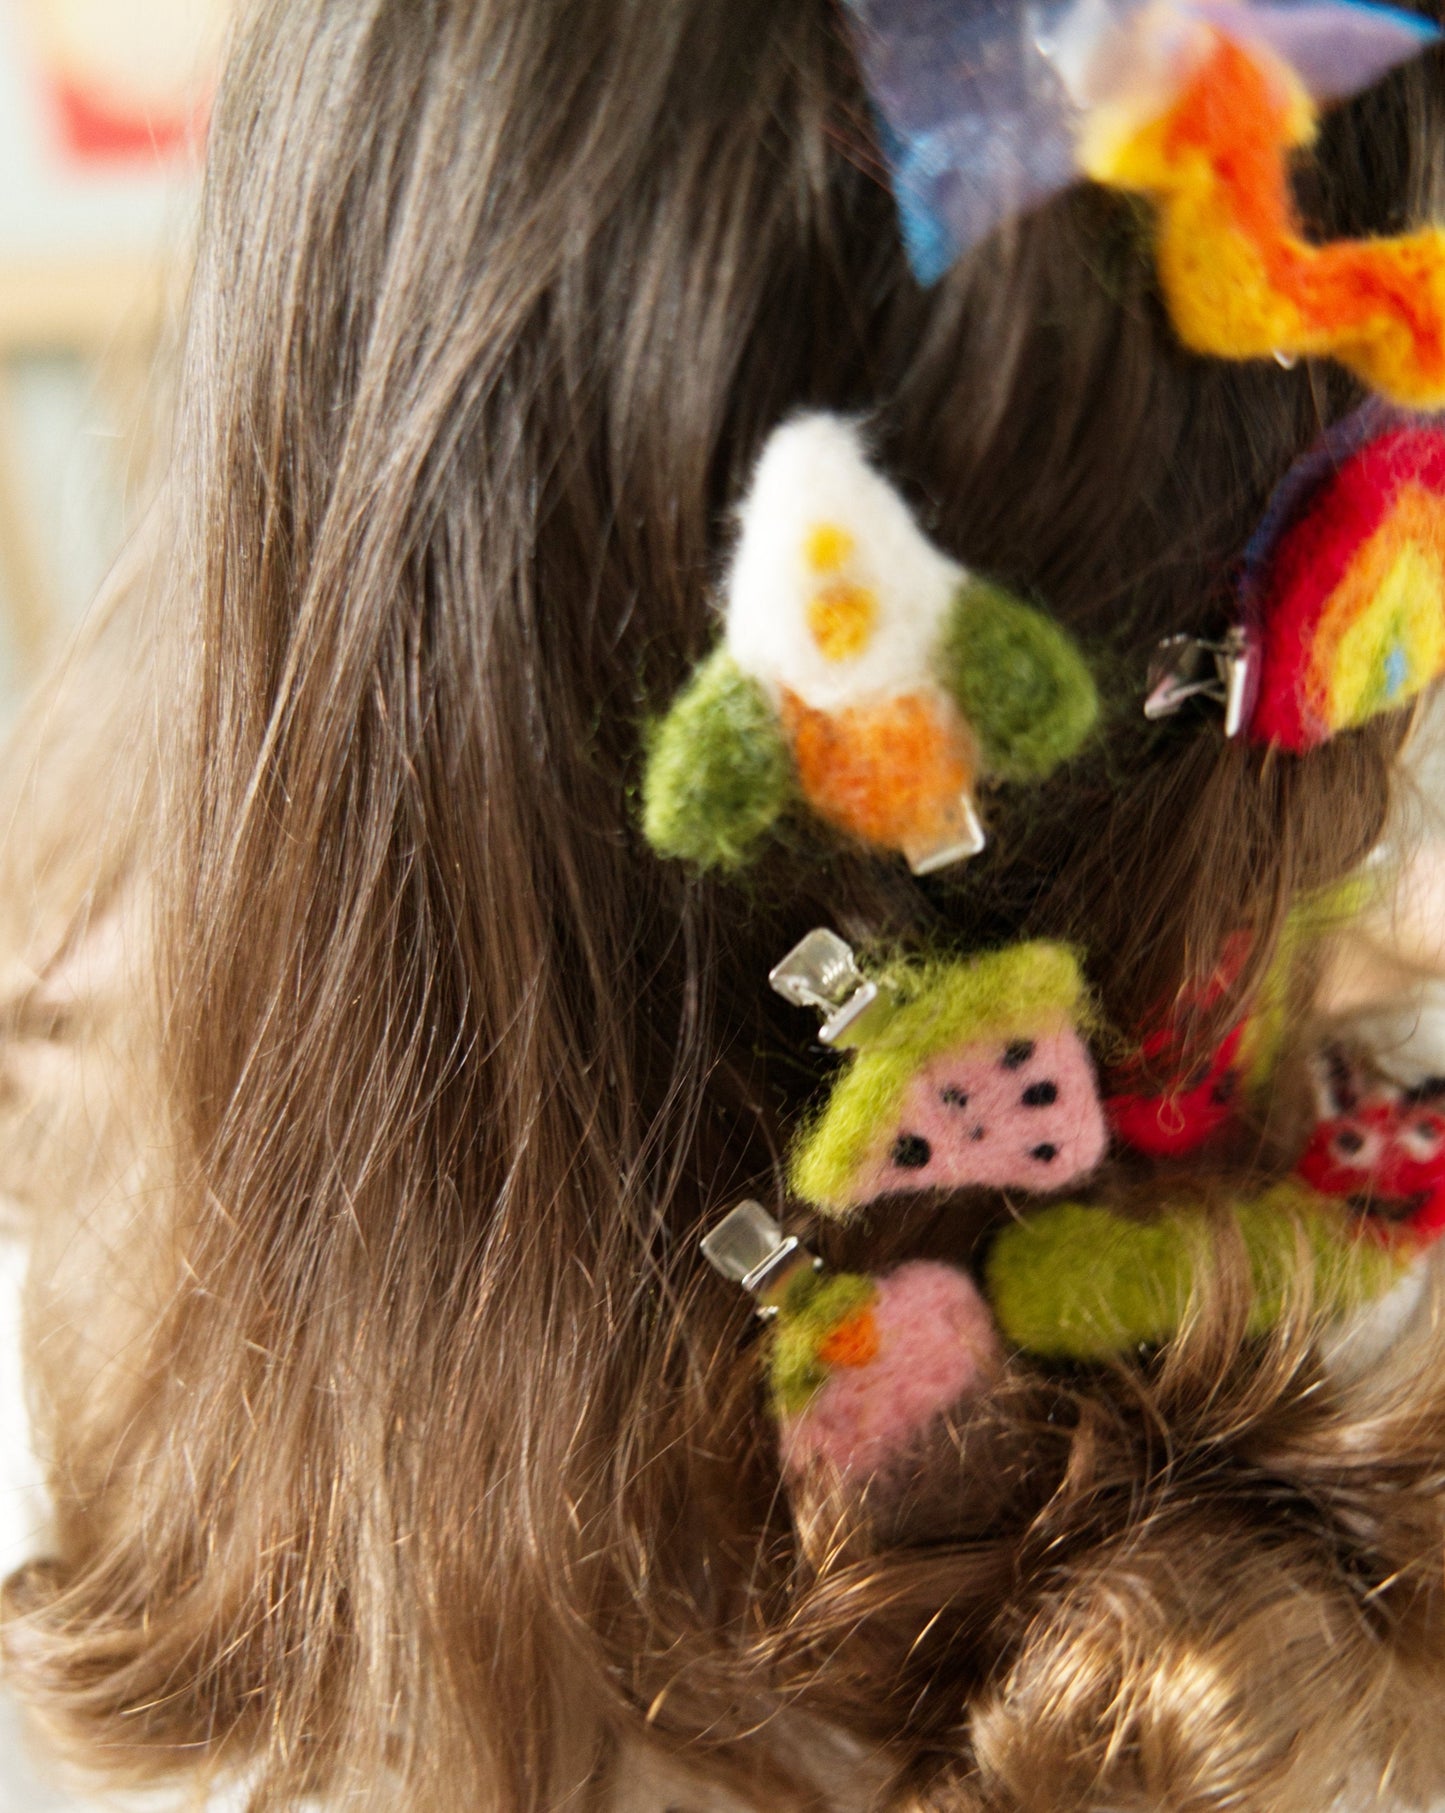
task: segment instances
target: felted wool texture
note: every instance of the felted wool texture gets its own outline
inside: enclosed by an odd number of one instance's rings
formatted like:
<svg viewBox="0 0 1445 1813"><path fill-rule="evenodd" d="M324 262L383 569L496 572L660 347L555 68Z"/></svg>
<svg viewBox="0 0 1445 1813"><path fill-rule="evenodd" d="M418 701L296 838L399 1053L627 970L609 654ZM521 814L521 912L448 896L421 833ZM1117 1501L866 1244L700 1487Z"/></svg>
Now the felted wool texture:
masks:
<svg viewBox="0 0 1445 1813"><path fill-rule="evenodd" d="M742 673L725 649L718 649L701 667L653 734L643 782L643 828L648 841L659 854L725 870L737 870L751 858L758 843L797 794L791 756L771 702L760 687Z"/></svg>
<svg viewBox="0 0 1445 1813"><path fill-rule="evenodd" d="M1382 394L1408 406L1430 408L1445 403L1445 235L1431 227L1403 236L1311 245L1303 239L1289 184L1288 155L1315 136L1315 111L1302 87L1282 65L1262 60L1222 35L1168 112L1122 142L1097 145L1085 156L1087 173L1110 185L1147 194L1157 205L1156 257L1162 286L1176 331L1186 347L1225 359L1319 356L1333 357Z"/></svg>
<svg viewBox="0 0 1445 1813"><path fill-rule="evenodd" d="M1002 1353L991 1313L969 1276L946 1265L915 1260L877 1279L873 1314L878 1336L877 1355L866 1365L833 1371L802 1409L781 1416L780 1443L785 1471L796 1473L821 1460L843 1474L883 1474L904 1457L935 1418L988 1388L1001 1367Z"/></svg>
<svg viewBox="0 0 1445 1813"><path fill-rule="evenodd" d="M778 700L784 690L816 711L830 712L931 689L939 645L952 604L968 574L926 539L901 496L869 463L857 425L833 415L811 413L778 427L767 443L739 515L739 541L726 587L725 641L736 663Z"/></svg>
<svg viewBox="0 0 1445 1813"><path fill-rule="evenodd" d="M853 1201L859 1206L882 1195L938 1189L1018 1188L1037 1193L1054 1192L1091 1174L1104 1156L1108 1136L1092 1060L1074 1028L1066 1024L1025 1039L1010 1036L966 1042L925 1064L910 1080L896 1115L896 1128L885 1133L854 1184Z"/></svg>
<svg viewBox="0 0 1445 1813"><path fill-rule="evenodd" d="M842 1273L827 1275L804 1270L788 1289L771 1332L769 1375L773 1398L780 1415L799 1412L830 1376L830 1368L820 1351L841 1328L874 1311L877 1293L874 1280L859 1274Z"/></svg>
<svg viewBox="0 0 1445 1813"><path fill-rule="evenodd" d="M958 592L951 612L941 651L941 679L980 742L987 771L1004 779L1040 779L1078 751L1098 721L1099 700L1093 677L1072 639L1048 616L985 582L973 581Z"/></svg>
<svg viewBox="0 0 1445 1813"><path fill-rule="evenodd" d="M996 1239L986 1265L987 1292L1003 1336L1016 1347L1045 1358L1096 1361L1169 1339L1178 1329L1209 1255L1209 1223L1201 1211L1182 1207L1143 1224L1102 1209L1071 1203L1049 1206L1004 1229ZM1250 1263L1255 1295L1248 1326L1256 1335L1267 1331L1279 1317L1300 1262L1301 1238L1312 1270L1316 1305L1343 1316L1385 1293L1404 1269L1401 1258L1372 1240L1356 1238L1340 1209L1298 1186L1286 1185L1232 1211Z"/></svg>
<svg viewBox="0 0 1445 1813"><path fill-rule="evenodd" d="M933 688L868 705L831 712L817 711L785 691L781 710L803 796L815 812L837 827L869 843L906 854L930 851L962 835L962 799L972 796L976 759L971 737L948 700Z"/></svg>
<svg viewBox="0 0 1445 1813"><path fill-rule="evenodd" d="M971 1045L994 1047L1000 1062L1011 1046L1056 1039L1092 1024L1092 1011L1075 954L1065 946L1038 940L964 961L941 959L902 962L884 970L878 979L897 1005L886 1017L877 1015L864 1043L854 1046L848 1068L833 1086L827 1105L799 1138L790 1165L791 1186L799 1197L830 1214L846 1215L862 1201L873 1162L905 1130L899 1120L911 1086L926 1067Z"/></svg>
<svg viewBox="0 0 1445 1813"><path fill-rule="evenodd" d="M1239 1056L1247 1029L1243 1023L1233 1027L1204 1061L1194 1059L1187 1046L1191 1016L1213 1012L1239 977L1250 954L1251 938L1239 931L1227 939L1212 972L1162 1009L1141 1043L1139 1058L1115 1070L1105 1106L1111 1128L1123 1142L1152 1156L1178 1156L1198 1148L1235 1118L1239 1088Z"/></svg>
<svg viewBox="0 0 1445 1813"><path fill-rule="evenodd" d="M1321 1344L1321 1357L1328 1375L1335 1381L1344 1382L1360 1378L1402 1341L1430 1328L1430 1255L1421 1251L1411 1259L1397 1280L1380 1296L1343 1316L1328 1332Z"/></svg>
<svg viewBox="0 0 1445 1813"><path fill-rule="evenodd" d="M1248 601L1260 649L1259 693L1248 730L1252 739L1300 753L1377 714L1404 705L1445 670L1445 434L1433 427L1398 424L1353 453L1298 504L1295 519L1282 526L1276 546L1260 554L1252 552Z"/></svg>
<svg viewBox="0 0 1445 1813"><path fill-rule="evenodd" d="M1333 1080L1326 1092L1329 1098L1296 1166L1297 1176L1319 1194L1344 1202L1359 1218L1360 1230L1384 1242L1418 1247L1430 1244L1445 1233L1445 1087L1431 1083L1422 1091L1362 1077L1338 1051L1322 1060Z"/></svg>
<svg viewBox="0 0 1445 1813"><path fill-rule="evenodd" d="M1233 1028L1203 1066L1170 1088L1157 1092L1122 1091L1107 1096L1105 1107L1109 1125L1118 1138L1133 1149L1154 1157L1179 1157L1200 1148L1235 1119L1239 1098L1239 1053L1245 1029L1242 1024Z"/></svg>

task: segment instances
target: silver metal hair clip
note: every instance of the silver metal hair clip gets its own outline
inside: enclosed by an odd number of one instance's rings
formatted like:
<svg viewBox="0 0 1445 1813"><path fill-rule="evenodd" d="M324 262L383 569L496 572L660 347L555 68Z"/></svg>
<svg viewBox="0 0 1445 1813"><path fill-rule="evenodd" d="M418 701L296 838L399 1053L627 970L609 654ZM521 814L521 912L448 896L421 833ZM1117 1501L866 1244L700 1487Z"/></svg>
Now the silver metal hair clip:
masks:
<svg viewBox="0 0 1445 1813"><path fill-rule="evenodd" d="M1233 738L1244 729L1252 703L1255 675L1255 651L1247 631L1235 626L1218 642L1180 634L1163 639L1150 666L1144 714L1151 722L1175 714L1189 699L1202 698L1224 707L1226 736Z"/></svg>
<svg viewBox="0 0 1445 1813"><path fill-rule="evenodd" d="M820 1271L823 1263L794 1236L785 1234L780 1224L756 1201L748 1200L735 1207L700 1244L703 1254L716 1271L727 1280L736 1283L754 1297L758 1315L766 1320L776 1316L789 1287L800 1271Z"/></svg>
<svg viewBox="0 0 1445 1813"><path fill-rule="evenodd" d="M988 837L971 796L965 794L960 797L948 827L931 841L910 843L903 851L913 874L922 878L976 857L987 847Z"/></svg>
<svg viewBox="0 0 1445 1813"><path fill-rule="evenodd" d="M856 1032L864 1018L885 1002L878 984L863 973L852 948L839 935L825 928L816 928L805 936L769 973L769 986L793 1005L815 1010L824 1016L819 1035L822 1044L832 1046L848 1031Z"/></svg>

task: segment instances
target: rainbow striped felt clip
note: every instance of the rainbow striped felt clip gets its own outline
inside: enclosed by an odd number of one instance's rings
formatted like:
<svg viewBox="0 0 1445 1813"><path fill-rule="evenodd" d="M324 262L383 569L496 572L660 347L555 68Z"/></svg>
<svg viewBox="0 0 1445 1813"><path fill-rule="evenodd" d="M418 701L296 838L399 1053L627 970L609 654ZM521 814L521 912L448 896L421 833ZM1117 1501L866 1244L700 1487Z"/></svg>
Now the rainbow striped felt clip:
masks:
<svg viewBox="0 0 1445 1813"><path fill-rule="evenodd" d="M1241 563L1236 624L1219 643L1178 636L1161 645L1144 711L1151 719L1169 716L1192 697L1203 696L1225 705L1227 733L1296 753L1308 751L1337 734L1407 705L1445 672L1445 428L1431 421L1402 419L1373 405L1342 421L1285 477Z"/></svg>

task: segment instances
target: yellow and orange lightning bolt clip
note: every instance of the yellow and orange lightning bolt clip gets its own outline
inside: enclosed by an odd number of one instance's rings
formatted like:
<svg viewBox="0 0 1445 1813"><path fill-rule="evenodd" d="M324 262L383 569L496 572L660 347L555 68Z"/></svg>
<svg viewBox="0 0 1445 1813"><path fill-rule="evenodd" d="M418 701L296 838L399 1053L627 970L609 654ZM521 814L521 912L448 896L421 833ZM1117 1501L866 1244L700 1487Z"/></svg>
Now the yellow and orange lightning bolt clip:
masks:
<svg viewBox="0 0 1445 1813"><path fill-rule="evenodd" d="M1097 181L1150 196L1158 211L1156 251L1160 279L1175 329L1191 350L1225 359L1331 357L1376 391L1400 404L1434 408L1445 402L1445 234L1431 225L1401 236L1311 244L1304 238L1290 187L1289 158L1314 139L1318 114L1304 83L1287 64L1259 44L1239 41L1225 29L1204 24L1180 92L1162 114L1142 124L1127 122L1127 110L1102 109L1081 143L1081 164Z"/></svg>
<svg viewBox="0 0 1445 1813"><path fill-rule="evenodd" d="M1332 356L1389 399L1415 408L1445 403L1445 239L1432 225L1398 237L1310 244L1290 194L1290 158L1314 140L1319 108L1358 93L1440 40L1429 18L1363 0L992 0L988 7L936 0L848 0L861 63L873 97L907 251L919 281L931 284L984 236L1083 177L1149 197L1158 211L1158 263L1164 296L1181 340L1197 352L1232 360Z"/></svg>

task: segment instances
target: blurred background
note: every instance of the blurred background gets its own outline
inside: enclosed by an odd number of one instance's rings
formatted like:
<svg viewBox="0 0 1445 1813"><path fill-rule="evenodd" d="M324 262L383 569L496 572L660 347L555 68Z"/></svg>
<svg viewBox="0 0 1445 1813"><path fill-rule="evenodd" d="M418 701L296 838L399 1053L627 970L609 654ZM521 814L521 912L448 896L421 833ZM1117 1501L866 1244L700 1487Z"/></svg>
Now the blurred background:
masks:
<svg viewBox="0 0 1445 1813"><path fill-rule="evenodd" d="M223 51L230 0L0 0L0 733L11 724L33 677L88 608L133 516L148 457L147 408L155 396L158 356L172 335L185 281L208 109ZM0 1573L9 1572L42 1543L45 1509L27 1439L19 1377L17 1299L24 1261L17 1241L6 1238L0 1204ZM0 1813L68 1813L93 1807L160 1803L94 1801L68 1794L29 1750L0 1680Z"/></svg>
<svg viewBox="0 0 1445 1813"><path fill-rule="evenodd" d="M183 288L207 109L223 44L229 0L0 0L0 729L9 722L28 681L55 642L86 608L119 543L145 454L143 423L156 352Z"/></svg>

